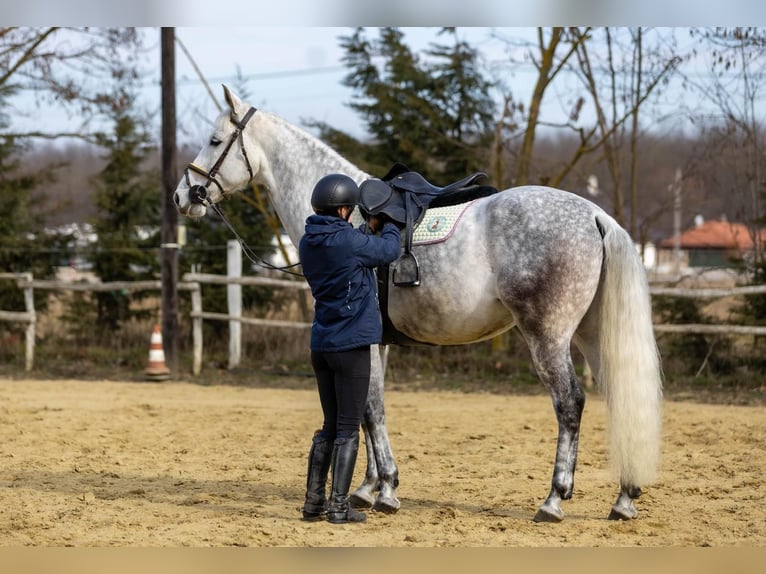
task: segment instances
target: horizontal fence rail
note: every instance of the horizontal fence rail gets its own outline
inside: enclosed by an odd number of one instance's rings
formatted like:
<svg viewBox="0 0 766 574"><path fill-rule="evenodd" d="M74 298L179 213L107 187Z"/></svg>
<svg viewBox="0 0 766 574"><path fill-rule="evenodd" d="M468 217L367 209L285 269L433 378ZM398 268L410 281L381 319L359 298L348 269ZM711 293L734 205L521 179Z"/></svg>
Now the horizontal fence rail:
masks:
<svg viewBox="0 0 766 574"><path fill-rule="evenodd" d="M752 285L729 288L704 288L700 289L656 287L650 287L651 296L666 296L701 299L705 299L762 294L766 294L766 285ZM766 335L766 326L748 326L725 324L721 325L701 324L654 324L655 332L690 334L750 335L757 336Z"/></svg>
<svg viewBox="0 0 766 574"><path fill-rule="evenodd" d="M736 296L760 294L766 294L766 285L753 285L728 288L708 288L694 289L684 288L650 287L650 294L654 296L668 296L692 298L717 298L729 296Z"/></svg>
<svg viewBox="0 0 766 574"><path fill-rule="evenodd" d="M235 305L230 304L228 313L204 312L202 303L201 284L250 286L301 291L309 291L309 285L304 280L288 280L257 276L233 276L198 273L185 273L177 289L190 292L193 347L193 374L198 375L201 370L203 349L202 320L227 321L232 325L244 324L258 326L299 329L311 328L311 322L283 320L241 316L241 301ZM26 348L25 367L27 371L33 369L36 316L34 305L34 290L61 290L89 292L161 290L162 284L160 280L77 283L55 280L35 280L31 273L0 273L0 280L12 280L24 293L26 311L12 311L0 310L0 321L15 322L26 324ZM650 290L651 297L662 296L708 299L766 294L766 284L727 288L710 288L696 289L652 286ZM746 336L766 336L766 326L753 326L726 324L654 324L654 330L658 333L703 334ZM236 365L240 357L230 356L230 365ZM230 339L240 332L230 329ZM238 343L229 348L238 348Z"/></svg>
<svg viewBox="0 0 766 574"><path fill-rule="evenodd" d="M230 321L237 321L246 324L252 325L276 327L295 328L302 329L311 327L312 323L292 321L246 317L232 315L228 314L211 312L192 312L190 316L198 318L211 320Z"/></svg>
<svg viewBox="0 0 766 574"><path fill-rule="evenodd" d="M19 288L24 290L27 312L0 311L0 320L27 323L26 334L25 365L26 372L32 370L34 362L34 351L36 316L36 312L34 308L34 289L45 290L56 290L88 292L131 291L162 290L162 282L158 280L139 281L95 282L71 282L56 280L34 280L31 273L0 273L0 280L14 280ZM201 368L202 346L202 319L192 316L193 358L193 374L198 374ZM191 292L192 309L201 309L201 291L198 283L181 282L177 284L178 290Z"/></svg>
<svg viewBox="0 0 766 574"><path fill-rule="evenodd" d="M233 284L255 286L280 287L307 291L311 288L305 281L276 279L267 277L251 276L232 277L223 275L198 273L187 273L183 275L183 281L223 285Z"/></svg>
<svg viewBox="0 0 766 574"><path fill-rule="evenodd" d="M255 276L249 276L233 277L213 274L187 273L183 275L183 281L193 283L224 285L232 285L255 286L292 289L302 291L311 290L305 281L285 280ZM311 327L311 323L270 319L242 317L241 314L233 313L226 314L220 313L204 312L200 309L192 312L192 316L204 319L226 321L235 321L247 324L265 326L296 328L306 328Z"/></svg>

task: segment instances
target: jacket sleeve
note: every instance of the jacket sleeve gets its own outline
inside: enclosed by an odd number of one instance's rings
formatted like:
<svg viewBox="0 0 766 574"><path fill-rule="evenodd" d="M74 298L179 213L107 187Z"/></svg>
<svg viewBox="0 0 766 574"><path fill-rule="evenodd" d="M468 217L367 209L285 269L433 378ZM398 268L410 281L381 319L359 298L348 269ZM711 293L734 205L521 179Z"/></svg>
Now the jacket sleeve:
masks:
<svg viewBox="0 0 766 574"><path fill-rule="evenodd" d="M372 235L358 234L359 238L356 243L355 253L362 264L367 267L374 267L395 261L399 257L401 248L400 237L400 231L397 226L390 222L386 222L379 236Z"/></svg>

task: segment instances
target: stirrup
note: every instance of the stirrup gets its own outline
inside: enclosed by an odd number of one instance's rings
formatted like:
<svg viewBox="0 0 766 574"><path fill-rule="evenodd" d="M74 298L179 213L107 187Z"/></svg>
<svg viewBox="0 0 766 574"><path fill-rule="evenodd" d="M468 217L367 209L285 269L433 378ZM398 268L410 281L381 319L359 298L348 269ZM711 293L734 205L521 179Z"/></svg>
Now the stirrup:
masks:
<svg viewBox="0 0 766 574"><path fill-rule="evenodd" d="M393 269L392 279L394 286L401 287L415 287L420 285L420 269L417 259L414 254L405 252L396 263Z"/></svg>

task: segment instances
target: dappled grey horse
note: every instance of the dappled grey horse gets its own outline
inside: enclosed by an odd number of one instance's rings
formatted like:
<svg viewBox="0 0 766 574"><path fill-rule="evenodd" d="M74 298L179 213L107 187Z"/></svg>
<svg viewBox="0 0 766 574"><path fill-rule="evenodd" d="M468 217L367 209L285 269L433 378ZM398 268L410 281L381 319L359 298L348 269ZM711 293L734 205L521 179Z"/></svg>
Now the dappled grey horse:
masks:
<svg viewBox="0 0 766 574"><path fill-rule="evenodd" d="M468 204L448 240L429 245L414 245L422 276L420 287L390 287L389 316L395 328L415 340L440 345L465 344L489 339L516 326L527 342L537 374L550 394L558 424L558 439L550 492L533 519L558 522L564 518L561 502L572 497L580 426L585 399L571 359L571 341L583 352L606 399L611 460L619 474L620 491L608 517L617 520L637 517L634 500L654 477L660 452L662 387L659 359L651 322L651 307L646 274L630 236L607 213L589 201L574 194L542 186L525 186L502 191ZM310 134L276 116L250 107L224 86L224 94L230 109L218 116L212 136L186 170L173 197L180 213L197 218L227 195L252 181L267 187L273 205L293 243L297 245L311 210L309 199L315 182L328 173L343 172L359 183L371 177ZM394 513L401 506L396 494L398 475L386 428L383 395L386 346L373 353L371 382L363 426L366 438L367 464L365 479L352 496L354 504Z"/></svg>

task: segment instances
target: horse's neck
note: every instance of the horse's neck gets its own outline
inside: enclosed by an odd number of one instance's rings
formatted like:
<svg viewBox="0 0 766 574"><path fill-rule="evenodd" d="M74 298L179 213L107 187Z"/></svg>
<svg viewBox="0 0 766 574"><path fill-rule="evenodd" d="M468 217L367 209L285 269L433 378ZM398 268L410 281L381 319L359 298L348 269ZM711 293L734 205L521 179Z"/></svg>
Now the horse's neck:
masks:
<svg viewBox="0 0 766 574"><path fill-rule="evenodd" d="M305 219L311 214L310 197L315 183L322 177L330 173L345 173L359 183L368 176L318 139L303 130L267 113L259 112L254 118L253 126L250 132L251 146L258 148L261 156L257 181L268 188L273 206L292 241L296 245L303 234Z"/></svg>

